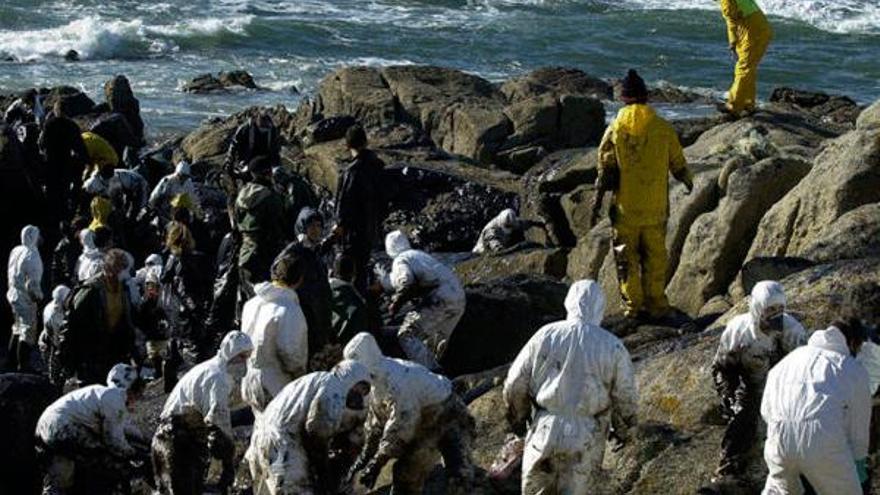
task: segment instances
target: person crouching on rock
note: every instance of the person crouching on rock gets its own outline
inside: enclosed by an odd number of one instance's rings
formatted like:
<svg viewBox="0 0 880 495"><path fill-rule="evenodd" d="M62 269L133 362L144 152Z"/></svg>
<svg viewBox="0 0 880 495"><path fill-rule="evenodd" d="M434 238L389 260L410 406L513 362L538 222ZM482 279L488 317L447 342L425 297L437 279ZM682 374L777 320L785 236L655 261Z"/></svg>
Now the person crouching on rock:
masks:
<svg viewBox="0 0 880 495"><path fill-rule="evenodd" d="M449 338L465 311L466 297L460 281L453 271L423 251L412 249L406 235L398 230L388 234L385 241L386 252L393 260L391 271L381 281L382 289L393 294L389 308L392 315L396 314L406 302L416 300L415 308L407 313L397 335L399 343L407 358L434 371L439 369L439 360L445 351Z"/></svg>
<svg viewBox="0 0 880 495"><path fill-rule="evenodd" d="M782 285L772 281L761 281L753 287L749 301L749 312L735 317L728 323L721 337L711 368L714 383L722 402L722 414L728 418L728 424L722 441L721 456L714 481L721 482L726 478L740 475L747 469L748 454L757 443L760 403L769 370L786 355L796 348L806 343L806 331L796 319L785 313L786 299Z"/></svg>
<svg viewBox="0 0 880 495"><path fill-rule="evenodd" d="M461 398L452 391L452 384L447 378L431 372L421 365L403 360L387 358L381 352L373 336L366 332L355 336L346 346L343 352L345 358L359 362L367 368L373 381L372 398L367 422L365 447L349 474L350 479L361 471L360 483L371 489L387 462L396 458L393 471L392 492L396 494L421 494L426 480L438 460L438 454L442 457L449 481L448 494L470 494L474 473L471 457L471 446L475 432L475 422Z"/></svg>
<svg viewBox="0 0 880 495"><path fill-rule="evenodd" d="M116 483L128 483L122 472L129 461L137 452L128 439L141 440L140 433L131 426L129 415L143 391L143 384L133 366L117 363L108 373L106 385L92 385L75 390L61 397L45 410L37 423L36 436L37 451L45 467L43 494L64 494L74 490L76 479L90 480L90 486L81 488L77 493L108 495L116 492ZM93 476L82 476L82 471L88 472Z"/></svg>
<svg viewBox="0 0 880 495"><path fill-rule="evenodd" d="M665 290L667 272L666 227L669 214L668 179L669 172L687 187L689 193L693 188L693 180L675 130L648 105L648 93L645 83L635 70L630 70L624 79L621 98L625 105L618 113L614 121L607 129L598 149L598 173L591 225L595 224L605 191L614 191L610 215L613 231L612 247L617 267L620 289L625 305L625 316L632 318L650 317L658 320L667 316L670 310Z"/></svg>
<svg viewBox="0 0 880 495"><path fill-rule="evenodd" d="M307 495L333 493L337 484L332 478L329 453L333 439L363 425L365 419L371 380L368 370L360 363L346 360L341 362L328 372L315 372L302 377L285 386L269 404L264 413L256 423L250 446L245 456L250 467L255 495Z"/></svg>
<svg viewBox="0 0 880 495"><path fill-rule="evenodd" d="M520 219L513 209L505 209L484 227L472 252L476 254L497 253L513 247L525 242L525 231L534 227L545 228L542 222Z"/></svg>
<svg viewBox="0 0 880 495"><path fill-rule="evenodd" d="M508 408L508 420L517 436L526 434L522 471L522 494L527 495L554 493L583 495L597 490L609 427L613 427L615 437L624 444L636 434L638 398L631 359L622 342L615 336L599 326L604 313L605 299L600 286L592 280L581 280L572 285L565 300L568 319L542 327L529 341L512 364L504 384L503 396Z"/></svg>
<svg viewBox="0 0 880 495"><path fill-rule="evenodd" d="M242 368L254 347L248 335L234 330L225 336L216 356L195 366L182 377L166 400L160 419L160 423L152 442L152 458L158 493L174 495L185 495L202 494L205 482L204 478L211 458L221 459L223 465L223 473L220 481L221 489L229 488L234 480L234 437L231 423L230 398L236 382L231 374L232 368Z"/></svg>

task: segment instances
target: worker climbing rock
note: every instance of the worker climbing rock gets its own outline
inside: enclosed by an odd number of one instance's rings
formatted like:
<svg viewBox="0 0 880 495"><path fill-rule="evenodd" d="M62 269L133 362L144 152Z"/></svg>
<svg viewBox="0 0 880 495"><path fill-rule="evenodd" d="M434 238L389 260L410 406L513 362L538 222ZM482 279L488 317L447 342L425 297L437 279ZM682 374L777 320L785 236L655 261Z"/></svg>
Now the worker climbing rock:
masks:
<svg viewBox="0 0 880 495"><path fill-rule="evenodd" d="M755 110L757 98L757 73L759 65L773 36L773 31L766 17L754 0L720 0L721 11L726 22L729 47L737 59L734 81L729 91L728 100L722 111L736 115Z"/></svg>

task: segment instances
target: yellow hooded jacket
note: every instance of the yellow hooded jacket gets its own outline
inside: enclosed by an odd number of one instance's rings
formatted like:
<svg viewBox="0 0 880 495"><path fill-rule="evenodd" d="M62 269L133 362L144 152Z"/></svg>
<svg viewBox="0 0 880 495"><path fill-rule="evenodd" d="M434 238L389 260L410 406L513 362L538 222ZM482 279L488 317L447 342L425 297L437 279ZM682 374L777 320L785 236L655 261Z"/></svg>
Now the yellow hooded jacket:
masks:
<svg viewBox="0 0 880 495"><path fill-rule="evenodd" d="M603 176L615 175L619 177L614 196L614 223L632 226L644 226L664 224L668 217L668 176L670 172L682 182L692 184L692 177L675 130L647 104L631 104L621 109L616 118L606 131L599 148L599 183L603 183Z"/></svg>
<svg viewBox="0 0 880 495"><path fill-rule="evenodd" d="M115 168L119 164L119 159L118 155L111 144L104 138L92 132L83 132L82 138L89 156L91 168L93 170L109 167Z"/></svg>

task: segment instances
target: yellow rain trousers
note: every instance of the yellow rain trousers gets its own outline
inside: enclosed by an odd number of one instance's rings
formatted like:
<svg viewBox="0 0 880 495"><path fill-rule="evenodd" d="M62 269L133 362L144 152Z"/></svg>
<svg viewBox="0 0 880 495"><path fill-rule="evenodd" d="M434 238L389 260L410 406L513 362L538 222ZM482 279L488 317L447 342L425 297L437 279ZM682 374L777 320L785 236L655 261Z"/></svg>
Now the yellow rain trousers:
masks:
<svg viewBox="0 0 880 495"><path fill-rule="evenodd" d="M614 231L612 248L617 266L621 293L625 302L627 316L635 316L643 310L654 316L664 315L668 309L665 287L668 262L665 240L668 215L668 176L670 172L681 181L692 185L692 177L676 133L670 124L658 116L650 106L643 104L627 105L620 110L615 121L607 129L599 148L599 183L605 183L607 176L618 176L611 215Z"/></svg>
<svg viewBox="0 0 880 495"><path fill-rule="evenodd" d="M731 46L735 47L738 59L735 69L734 81L729 91L728 104L731 110L736 113L755 109L757 99L757 77L758 67L764 55L773 36L773 31L766 17L757 5L754 0L720 0L721 10L727 24L728 40Z"/></svg>

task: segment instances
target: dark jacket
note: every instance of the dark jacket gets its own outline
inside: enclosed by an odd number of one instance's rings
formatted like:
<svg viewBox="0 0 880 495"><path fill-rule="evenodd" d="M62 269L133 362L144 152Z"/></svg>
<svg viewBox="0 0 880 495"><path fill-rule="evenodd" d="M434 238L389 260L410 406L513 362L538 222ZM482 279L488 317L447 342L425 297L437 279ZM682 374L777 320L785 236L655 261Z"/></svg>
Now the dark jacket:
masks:
<svg viewBox="0 0 880 495"><path fill-rule="evenodd" d="M299 298L301 307L308 325L308 333L309 355L312 356L321 351L325 345L331 341L332 336L331 325L331 299L332 295L328 277L328 270L319 252L315 249L309 248L298 240L286 246L279 257L295 254L305 262L305 272L302 285L296 291Z"/></svg>
<svg viewBox="0 0 880 495"><path fill-rule="evenodd" d="M136 354L135 345L135 329L132 317L132 306L129 294L124 284L120 283L120 288L123 305L123 314L115 328L109 328L107 322L107 292L104 276L100 275L87 281L73 292L65 324L59 335L59 350L61 362L70 370L78 373L80 379L88 383L103 383L111 367L117 363L129 361Z"/></svg>
<svg viewBox="0 0 880 495"><path fill-rule="evenodd" d="M266 156L273 164L277 164L280 160L281 140L277 128L273 126L265 131L260 130L257 125L247 122L239 127L234 134L227 153L226 166L238 167L242 164L247 165L254 157Z"/></svg>
<svg viewBox="0 0 880 495"><path fill-rule="evenodd" d="M79 126L71 119L61 116L51 116L46 122L39 138L39 146L45 157L47 168L47 184L51 193L53 188L61 187L72 182L77 183L81 181L84 168L88 160L88 153L83 142Z"/></svg>
<svg viewBox="0 0 880 495"><path fill-rule="evenodd" d="M246 281L252 284L267 280L272 262L285 242L284 219L285 208L283 198L271 187L251 181L240 190L234 206L234 212L238 230L242 235L242 242L239 253L239 266L246 271L251 278Z"/></svg>
<svg viewBox="0 0 880 495"><path fill-rule="evenodd" d="M212 282L210 268L205 261L205 257L200 252L185 253L180 256L172 255L168 256L162 274L161 280L162 292L168 291L180 305L177 314L173 311L169 311L169 318L176 317L177 321L169 321L169 326L177 330L193 340L197 340L202 337L200 329L203 327L211 297Z"/></svg>
<svg viewBox="0 0 880 495"><path fill-rule="evenodd" d="M387 200L383 180L385 163L369 150L365 150L358 155L340 177L338 186L336 202L337 208L336 214L338 223L344 230L343 246L362 252L368 252L378 243L381 225L384 219Z"/></svg>
<svg viewBox="0 0 880 495"><path fill-rule="evenodd" d="M350 339L359 333L368 331L368 323L366 303L352 284L336 278L329 280L332 292L332 326L334 342L344 347Z"/></svg>

